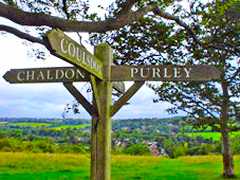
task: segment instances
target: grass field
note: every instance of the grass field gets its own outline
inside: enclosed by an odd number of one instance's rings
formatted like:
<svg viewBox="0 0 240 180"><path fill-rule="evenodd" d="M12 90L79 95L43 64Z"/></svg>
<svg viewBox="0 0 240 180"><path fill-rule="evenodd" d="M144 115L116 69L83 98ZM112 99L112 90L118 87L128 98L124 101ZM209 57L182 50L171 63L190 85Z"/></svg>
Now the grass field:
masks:
<svg viewBox="0 0 240 180"><path fill-rule="evenodd" d="M122 155L120 156L113 156L112 163L112 179L115 180L196 180L200 179L209 180L217 180L221 179L220 175L222 167L221 160L221 156L213 156L215 155L207 156L183 157L176 159L169 159L161 157L139 156L130 156ZM54 179L65 180L73 180L77 179L84 180L89 180L89 163L90 159L89 155L63 154L40 154L18 153L0 153L0 179L9 180L50 180ZM236 173L240 178L240 156L235 156L235 169Z"/></svg>
<svg viewBox="0 0 240 180"><path fill-rule="evenodd" d="M44 127L49 128L53 130L72 129L70 128L74 128L79 129L90 127L92 125L88 124L84 124L70 125L66 125L56 124L56 125L52 123L43 123L27 122L9 122L11 123L5 122L0 122L0 126L11 125L9 126L24 127L34 127L32 128Z"/></svg>
<svg viewBox="0 0 240 180"><path fill-rule="evenodd" d="M190 133L185 133L191 137L195 137L200 136L206 139L211 139L215 141L219 141L221 137L221 134L218 132L194 132ZM230 136L233 137L237 135L240 135L240 134L239 130L238 132L232 132L231 131Z"/></svg>
<svg viewBox="0 0 240 180"><path fill-rule="evenodd" d="M8 125L22 127L47 127L53 124L49 123L42 123L28 122L16 122L14 123L10 122L12 123L7 123Z"/></svg>
<svg viewBox="0 0 240 180"><path fill-rule="evenodd" d="M50 129L59 130L73 128L79 129L86 128L92 126L89 124L80 124L76 125L58 125L57 127L53 127Z"/></svg>

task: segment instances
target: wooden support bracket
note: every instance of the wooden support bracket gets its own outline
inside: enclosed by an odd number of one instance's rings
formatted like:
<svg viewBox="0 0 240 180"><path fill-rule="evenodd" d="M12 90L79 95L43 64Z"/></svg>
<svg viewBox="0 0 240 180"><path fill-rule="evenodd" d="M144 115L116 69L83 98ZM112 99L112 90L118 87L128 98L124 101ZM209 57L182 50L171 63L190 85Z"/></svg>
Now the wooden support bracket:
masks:
<svg viewBox="0 0 240 180"><path fill-rule="evenodd" d="M138 82L134 82L134 83L127 91L127 92L122 95L118 100L118 101L115 102L111 109L111 116L113 116L120 110L122 106L126 104L129 99L142 87L145 82L143 81L136 81Z"/></svg>
<svg viewBox="0 0 240 180"><path fill-rule="evenodd" d="M64 87L69 91L71 95L75 97L79 104L80 103L84 108L91 116L95 114L96 110L92 104L88 102L88 101L77 89L72 83L63 83Z"/></svg>
<svg viewBox="0 0 240 180"><path fill-rule="evenodd" d="M100 102L100 98L97 88L97 83L98 83L96 79L93 75L90 75L90 81L93 93L93 102L94 102L98 115L100 112L101 105Z"/></svg>

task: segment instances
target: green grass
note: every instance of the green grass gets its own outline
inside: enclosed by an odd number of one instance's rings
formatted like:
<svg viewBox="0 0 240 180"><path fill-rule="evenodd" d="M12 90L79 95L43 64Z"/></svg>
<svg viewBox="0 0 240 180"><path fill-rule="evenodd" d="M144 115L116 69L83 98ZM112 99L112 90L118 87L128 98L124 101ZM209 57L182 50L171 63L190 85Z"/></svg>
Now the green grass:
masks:
<svg viewBox="0 0 240 180"><path fill-rule="evenodd" d="M55 127L53 127L50 129L59 130L72 128L81 129L85 128L90 127L90 124L81 124L77 125L59 125Z"/></svg>
<svg viewBox="0 0 240 180"><path fill-rule="evenodd" d="M8 123L8 125L22 127L47 127L53 125L50 123L41 123L27 122L17 122L15 123Z"/></svg>
<svg viewBox="0 0 240 180"><path fill-rule="evenodd" d="M9 122L4 121L0 121L0 126L3 126L7 124Z"/></svg>
<svg viewBox="0 0 240 180"><path fill-rule="evenodd" d="M221 134L218 132L194 132L190 133L185 133L191 137L195 137L200 136L206 139L211 139L215 141L219 141L221 137ZM240 135L240 134L239 130L238 132L232 132L231 131L230 136L233 137L237 135Z"/></svg>
<svg viewBox="0 0 240 180"><path fill-rule="evenodd" d="M213 155L209 156L182 157L177 159L169 159L161 157L139 156L133 156L120 155L112 157L112 180L181 180L198 180L202 179L207 180L217 180L222 179L220 175L221 174L222 164L221 156L217 156ZM56 179L63 180L73 180L77 179L84 180L89 180L89 165L90 159L89 155L65 154L42 154L20 153L0 153L0 179L9 180L52 180ZM240 178L240 156L235 156L235 172Z"/></svg>

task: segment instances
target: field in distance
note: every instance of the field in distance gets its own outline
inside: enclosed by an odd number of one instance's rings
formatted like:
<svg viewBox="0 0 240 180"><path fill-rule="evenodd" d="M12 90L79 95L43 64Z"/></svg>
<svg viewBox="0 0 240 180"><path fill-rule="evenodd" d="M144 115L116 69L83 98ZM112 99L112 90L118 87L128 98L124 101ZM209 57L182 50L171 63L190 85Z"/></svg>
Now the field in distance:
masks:
<svg viewBox="0 0 240 180"><path fill-rule="evenodd" d="M90 127L90 124L72 124L66 125L68 124L62 124L47 122L0 122L0 126L9 126L22 128L26 127L37 128L43 127L52 129L53 130L59 130L63 129L74 128L79 129L86 128Z"/></svg>
<svg viewBox="0 0 240 180"><path fill-rule="evenodd" d="M196 156L192 157L186 156L175 159L170 159L162 157L140 156L114 155L112 161L112 180L137 180L135 179L143 180L158 180L162 179L173 180L179 179L190 180L196 180L200 179L211 180L217 180L221 179L220 173L221 171L221 156L212 155L204 156ZM69 154L63 154L23 153L8 153L0 152L0 179L18 180L29 179L27 180L46 179L65 179L73 180L78 179L85 180L89 180L89 163L90 159L89 155ZM240 156L236 156L235 159L236 170L238 177L240 176L239 172L240 168Z"/></svg>

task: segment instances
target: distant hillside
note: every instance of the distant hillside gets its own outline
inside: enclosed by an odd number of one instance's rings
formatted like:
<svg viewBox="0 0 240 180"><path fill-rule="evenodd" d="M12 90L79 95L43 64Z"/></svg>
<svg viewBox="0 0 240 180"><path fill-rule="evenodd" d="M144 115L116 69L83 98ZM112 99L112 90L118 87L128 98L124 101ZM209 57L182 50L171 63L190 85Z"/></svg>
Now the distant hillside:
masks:
<svg viewBox="0 0 240 180"><path fill-rule="evenodd" d="M85 123L90 122L90 119L69 118L64 118L66 119L60 118L37 118L21 117L17 118L11 117L0 117L0 122L39 122L43 123L48 122L61 122L69 124L74 123L72 124L81 123ZM158 122L165 123L173 122L177 122L186 118L187 117L181 116L174 116L176 117L166 118L142 118L124 119L113 119L114 122L119 121L124 121L124 123L129 122L133 122L131 121L138 122L150 122L154 123Z"/></svg>

